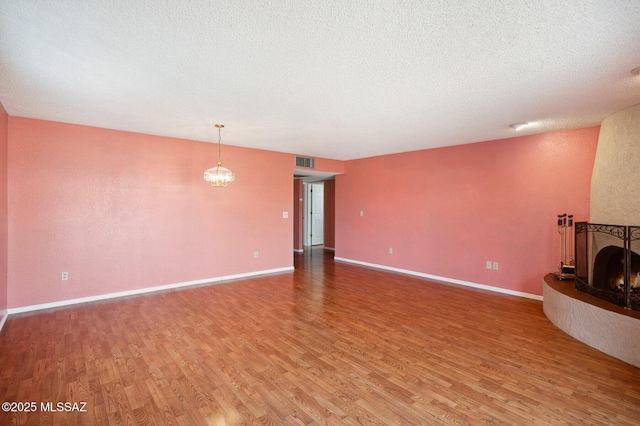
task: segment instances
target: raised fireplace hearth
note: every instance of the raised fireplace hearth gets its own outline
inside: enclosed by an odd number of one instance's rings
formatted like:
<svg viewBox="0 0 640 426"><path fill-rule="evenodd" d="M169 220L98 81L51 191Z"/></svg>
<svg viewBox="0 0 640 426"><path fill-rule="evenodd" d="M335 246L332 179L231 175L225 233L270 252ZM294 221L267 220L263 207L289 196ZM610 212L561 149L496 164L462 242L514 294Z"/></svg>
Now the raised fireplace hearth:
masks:
<svg viewBox="0 0 640 426"><path fill-rule="evenodd" d="M575 227L575 266L576 274L575 285L576 289L590 294L606 301L628 309L640 310L640 227L616 225L596 224L585 222L576 222Z"/></svg>

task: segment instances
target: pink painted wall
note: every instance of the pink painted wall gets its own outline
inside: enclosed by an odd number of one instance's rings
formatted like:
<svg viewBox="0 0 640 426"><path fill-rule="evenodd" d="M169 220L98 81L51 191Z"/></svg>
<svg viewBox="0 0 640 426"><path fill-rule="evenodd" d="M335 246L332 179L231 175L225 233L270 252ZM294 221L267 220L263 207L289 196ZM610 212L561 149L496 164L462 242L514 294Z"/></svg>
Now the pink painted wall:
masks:
<svg viewBox="0 0 640 426"><path fill-rule="evenodd" d="M335 248L335 180L324 181L324 246L327 248Z"/></svg>
<svg viewBox="0 0 640 426"><path fill-rule="evenodd" d="M7 265L8 257L8 176L7 172L8 156L8 123L9 117L1 103L0 105L0 320L3 313L8 307L7 300L8 289L7 276L8 269Z"/></svg>
<svg viewBox="0 0 640 426"><path fill-rule="evenodd" d="M341 160L336 160L318 157L315 157L315 166L314 171L335 173L340 174L344 173L345 169L345 162Z"/></svg>
<svg viewBox="0 0 640 426"><path fill-rule="evenodd" d="M293 266L292 246L293 232L292 216L283 220L283 211L292 212L293 155L228 146L221 148L224 165L236 173L236 181L225 188L214 188L202 180L203 171L215 165L218 147L212 144L15 117L9 117L8 307L12 308L150 287ZM69 281L61 281L61 271L69 271Z"/></svg>
<svg viewBox="0 0 640 426"><path fill-rule="evenodd" d="M349 259L393 267L538 295L542 294L542 278L546 273L554 271L560 259L559 237L556 228L556 215L563 212L574 214L577 220L588 220L590 183L598 137L599 127L565 131L356 160L347 162L345 175L336 176L336 256ZM499 263L499 271L484 269L487 259Z"/></svg>

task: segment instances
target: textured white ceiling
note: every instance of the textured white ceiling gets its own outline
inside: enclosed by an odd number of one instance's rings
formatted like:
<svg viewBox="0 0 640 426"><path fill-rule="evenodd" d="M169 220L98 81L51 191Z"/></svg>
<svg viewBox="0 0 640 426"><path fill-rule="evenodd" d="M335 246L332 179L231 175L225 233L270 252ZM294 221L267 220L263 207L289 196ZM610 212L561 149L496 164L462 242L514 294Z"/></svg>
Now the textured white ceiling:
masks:
<svg viewBox="0 0 640 426"><path fill-rule="evenodd" d="M596 125L607 115L640 102L640 77L629 72L640 64L640 0L462 0L406 1L198 0L0 0L0 101L10 115L206 141L218 141L213 123L224 123L222 143L313 156L348 159ZM517 133L507 126L515 122L533 122L532 126Z"/></svg>

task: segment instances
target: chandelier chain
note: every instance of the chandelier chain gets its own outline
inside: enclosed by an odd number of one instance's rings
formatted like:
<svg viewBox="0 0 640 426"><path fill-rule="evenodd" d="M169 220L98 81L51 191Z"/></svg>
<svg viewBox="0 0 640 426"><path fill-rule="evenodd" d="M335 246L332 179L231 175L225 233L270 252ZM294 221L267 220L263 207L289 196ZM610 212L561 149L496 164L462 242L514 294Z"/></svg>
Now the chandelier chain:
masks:
<svg viewBox="0 0 640 426"><path fill-rule="evenodd" d="M218 162L221 163L221 128L224 128L224 125L219 124L215 124L215 126L218 130L218 134L219 138L218 143Z"/></svg>

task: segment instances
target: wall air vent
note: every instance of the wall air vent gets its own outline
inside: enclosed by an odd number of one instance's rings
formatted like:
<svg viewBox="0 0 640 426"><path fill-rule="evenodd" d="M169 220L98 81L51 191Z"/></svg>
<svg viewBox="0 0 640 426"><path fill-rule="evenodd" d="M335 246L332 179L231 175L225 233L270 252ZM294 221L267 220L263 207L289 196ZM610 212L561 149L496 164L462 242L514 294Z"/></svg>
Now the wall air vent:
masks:
<svg viewBox="0 0 640 426"><path fill-rule="evenodd" d="M315 159L313 158L296 156L295 159L295 165L298 167L315 168Z"/></svg>

